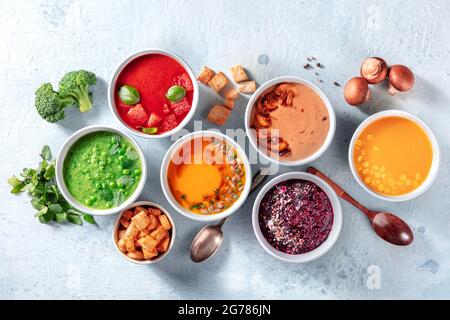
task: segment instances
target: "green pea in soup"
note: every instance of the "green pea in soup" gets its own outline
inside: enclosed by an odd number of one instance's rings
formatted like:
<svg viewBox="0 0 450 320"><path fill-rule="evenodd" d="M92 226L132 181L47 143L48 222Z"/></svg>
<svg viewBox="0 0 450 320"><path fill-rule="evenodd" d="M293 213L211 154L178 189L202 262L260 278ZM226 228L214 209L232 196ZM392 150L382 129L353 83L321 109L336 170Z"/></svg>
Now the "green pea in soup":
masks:
<svg viewBox="0 0 450 320"><path fill-rule="evenodd" d="M138 153L130 141L114 132L100 131L85 135L76 142L70 149L64 161L63 172L64 180L69 192L76 200L90 208L99 209L106 209L116 207L123 203L136 189L139 183L141 172L141 164Z"/></svg>

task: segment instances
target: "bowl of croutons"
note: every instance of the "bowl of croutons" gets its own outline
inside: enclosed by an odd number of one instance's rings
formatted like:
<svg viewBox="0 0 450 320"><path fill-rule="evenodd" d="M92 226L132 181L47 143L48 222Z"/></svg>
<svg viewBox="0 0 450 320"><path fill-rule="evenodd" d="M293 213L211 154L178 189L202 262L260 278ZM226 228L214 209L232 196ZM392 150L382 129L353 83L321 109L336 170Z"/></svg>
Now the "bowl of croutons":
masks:
<svg viewBox="0 0 450 320"><path fill-rule="evenodd" d="M114 243L119 253L126 259L131 262L138 264L152 264L160 261L168 254L172 247L175 237L175 226L172 218L168 212L162 207L154 202L146 201L140 201L131 205L125 210L119 214L113 229L113 237Z"/></svg>

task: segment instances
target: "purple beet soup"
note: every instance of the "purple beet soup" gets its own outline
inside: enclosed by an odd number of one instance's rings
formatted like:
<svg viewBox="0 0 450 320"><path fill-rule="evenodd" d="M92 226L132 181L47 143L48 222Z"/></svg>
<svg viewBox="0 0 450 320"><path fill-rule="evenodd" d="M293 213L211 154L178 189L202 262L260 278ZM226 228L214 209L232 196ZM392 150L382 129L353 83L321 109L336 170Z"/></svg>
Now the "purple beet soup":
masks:
<svg viewBox="0 0 450 320"><path fill-rule="evenodd" d="M279 183L267 192L261 202L259 212L259 224L263 235L268 242L276 249L285 253L292 254L302 254L313 250L318 247L327 239L332 227L333 221L333 211L332 206L328 197L322 189L314 183L309 181L298 179L291 179Z"/></svg>

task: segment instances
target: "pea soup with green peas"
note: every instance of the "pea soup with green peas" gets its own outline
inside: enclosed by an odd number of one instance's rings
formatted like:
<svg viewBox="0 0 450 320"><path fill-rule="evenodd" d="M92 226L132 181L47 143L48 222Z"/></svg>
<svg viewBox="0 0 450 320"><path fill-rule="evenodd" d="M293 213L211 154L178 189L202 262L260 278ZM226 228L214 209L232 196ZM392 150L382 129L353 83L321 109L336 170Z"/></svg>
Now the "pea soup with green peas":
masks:
<svg viewBox="0 0 450 320"><path fill-rule="evenodd" d="M141 172L141 163L138 153L131 142L116 133L105 131L98 131L86 135L80 138L70 149L64 161L63 170L64 181L70 194L78 201L88 207L95 209L107 209L119 206L135 191L139 183Z"/></svg>

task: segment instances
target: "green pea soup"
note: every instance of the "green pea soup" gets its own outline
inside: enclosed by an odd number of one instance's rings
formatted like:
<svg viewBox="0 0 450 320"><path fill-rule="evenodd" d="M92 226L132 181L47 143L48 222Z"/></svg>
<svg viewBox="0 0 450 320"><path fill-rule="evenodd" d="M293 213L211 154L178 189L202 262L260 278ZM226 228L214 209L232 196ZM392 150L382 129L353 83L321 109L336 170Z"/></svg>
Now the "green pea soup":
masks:
<svg viewBox="0 0 450 320"><path fill-rule="evenodd" d="M119 206L133 194L137 187L141 178L141 162L138 153L132 143L122 136L114 132L102 131L98 131L86 135L82 137L72 145L68 152L64 161L63 170L64 181L68 190L73 197L79 202L90 208L97 209L107 209Z"/></svg>

